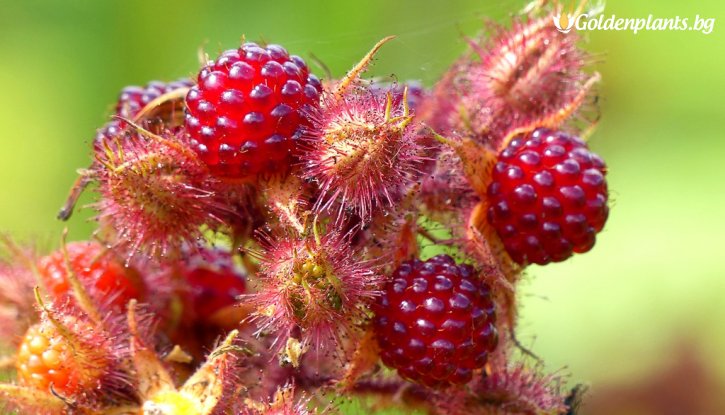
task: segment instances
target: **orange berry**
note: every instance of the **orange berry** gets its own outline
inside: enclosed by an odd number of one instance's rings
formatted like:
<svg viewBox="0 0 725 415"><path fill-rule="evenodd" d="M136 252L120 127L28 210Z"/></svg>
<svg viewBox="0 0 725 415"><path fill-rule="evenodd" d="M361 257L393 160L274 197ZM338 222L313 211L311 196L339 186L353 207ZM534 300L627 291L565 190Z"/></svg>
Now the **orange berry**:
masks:
<svg viewBox="0 0 725 415"><path fill-rule="evenodd" d="M52 386L53 390L63 396L72 396L78 393L81 388L90 386L97 381L100 374L100 370L86 368L79 370L78 356L70 344L51 323L43 322L30 327L26 333L20 345L16 363L19 382L24 385L42 390L48 389Z"/></svg>

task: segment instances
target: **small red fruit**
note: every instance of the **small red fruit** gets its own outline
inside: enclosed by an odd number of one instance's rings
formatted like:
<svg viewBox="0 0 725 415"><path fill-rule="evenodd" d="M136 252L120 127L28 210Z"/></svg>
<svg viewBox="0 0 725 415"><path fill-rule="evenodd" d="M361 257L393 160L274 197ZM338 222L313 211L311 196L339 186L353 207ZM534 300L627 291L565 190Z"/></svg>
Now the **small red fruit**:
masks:
<svg viewBox="0 0 725 415"><path fill-rule="evenodd" d="M375 328L381 351L381 358L386 365L397 369L399 374L405 378L433 387L467 383L472 379L473 371L482 368L486 363L489 355L497 345L497 332L495 326L495 309L488 285L480 280L471 265L457 265L449 255L439 255L424 262L417 259L404 262L393 274L375 308Z"/></svg>
<svg viewBox="0 0 725 415"><path fill-rule="evenodd" d="M508 253L513 260L523 265L530 263L542 264L563 261L575 253L587 252L594 246L596 233L601 231L608 217L608 192L605 178L606 168L601 158L589 150L585 142L576 137L562 132L540 128L527 135L514 138L500 154L493 172L493 180L488 189L488 220L501 238Z"/></svg>
<svg viewBox="0 0 725 415"><path fill-rule="evenodd" d="M120 309L124 309L129 300L133 298L140 299L140 291L137 285L137 275L133 269L125 267L122 262L97 242L70 242L66 247L68 256L67 260L78 279L94 300L104 305L111 305ZM38 260L38 270L42 280L49 293L57 299L62 299L72 297L72 289L69 282L64 251L60 250Z"/></svg>
<svg viewBox="0 0 725 415"><path fill-rule="evenodd" d="M219 250L204 250L199 255L195 256L184 265L182 273L185 280L189 284L193 311L200 320L207 320L211 318L219 311L235 304L238 297L246 292L246 277L235 265L231 255L227 252Z"/></svg>
<svg viewBox="0 0 725 415"><path fill-rule="evenodd" d="M215 61L209 62L198 74L198 85L191 89L186 98L186 128L192 139L192 147L215 175L232 179L252 178L260 174L271 174L286 170L296 147L295 141L299 138L306 122L300 110L318 106L321 89L321 82L310 73L303 59L297 56L290 56L285 49L277 45L269 45L263 48L254 43L245 43L237 50L227 50Z"/></svg>

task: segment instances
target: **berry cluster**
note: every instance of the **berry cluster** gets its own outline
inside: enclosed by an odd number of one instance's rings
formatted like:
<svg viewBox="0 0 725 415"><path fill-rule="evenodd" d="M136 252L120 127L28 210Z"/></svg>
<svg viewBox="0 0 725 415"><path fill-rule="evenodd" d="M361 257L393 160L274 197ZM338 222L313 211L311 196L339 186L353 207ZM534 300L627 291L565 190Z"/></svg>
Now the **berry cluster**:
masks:
<svg viewBox="0 0 725 415"><path fill-rule="evenodd" d="M206 62L192 79L123 89L111 120L96 133L91 166L82 171L59 217L68 220L79 195L89 183L97 186L97 229L91 241L65 242L47 256L3 237L0 261L0 339L14 354L16 380L0 384L0 399L22 413L63 414L309 414L335 394L366 396L439 414L573 414L575 410L557 375L547 374L521 354L515 337L518 281L528 265L558 262L591 249L609 214L605 164L584 141L586 107L598 74L588 75L576 33L562 34L551 23L554 12L541 5L491 37L472 42L476 53L463 55L430 90L414 82L398 84L362 77L380 48L394 38L384 38L342 78L319 81L302 58L277 45L247 42ZM441 226L450 237L439 239Z"/></svg>

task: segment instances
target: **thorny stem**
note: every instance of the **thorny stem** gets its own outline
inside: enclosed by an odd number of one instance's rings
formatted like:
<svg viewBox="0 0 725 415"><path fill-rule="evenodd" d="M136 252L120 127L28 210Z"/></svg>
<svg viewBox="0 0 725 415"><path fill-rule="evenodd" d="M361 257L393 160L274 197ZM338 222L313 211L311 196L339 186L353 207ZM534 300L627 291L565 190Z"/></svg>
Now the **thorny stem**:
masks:
<svg viewBox="0 0 725 415"><path fill-rule="evenodd" d="M509 326L509 333L510 339L516 348L517 348L525 355L530 357L535 360L537 364L543 364L544 362L542 358L541 358L528 348L521 343L518 339L515 334L515 329L513 326Z"/></svg>
<svg viewBox="0 0 725 415"><path fill-rule="evenodd" d="M441 240L432 235L429 231L423 228L418 228L418 233L422 236L435 244L437 244L441 243Z"/></svg>
<svg viewBox="0 0 725 415"><path fill-rule="evenodd" d="M351 85L367 67L375 55L384 44L394 39L396 36L387 36L378 42L363 58L359 63L354 66L338 84L334 92L334 96L338 99L340 99Z"/></svg>
<svg viewBox="0 0 725 415"><path fill-rule="evenodd" d="M93 172L89 169L79 170L79 175L76 179L64 204L61 208L57 216L58 220L66 221L70 218L74 210L76 204L81 195L87 187L93 180Z"/></svg>

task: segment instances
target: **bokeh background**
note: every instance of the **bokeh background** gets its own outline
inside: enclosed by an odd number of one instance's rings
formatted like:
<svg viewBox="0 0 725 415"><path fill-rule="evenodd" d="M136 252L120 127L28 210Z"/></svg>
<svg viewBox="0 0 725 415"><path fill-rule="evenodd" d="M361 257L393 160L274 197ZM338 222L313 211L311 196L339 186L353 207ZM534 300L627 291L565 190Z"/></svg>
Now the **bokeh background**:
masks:
<svg viewBox="0 0 725 415"><path fill-rule="evenodd" d="M582 382L591 386L584 414L723 414L725 406L721 392L725 391L725 151L725 3L719 0L638 2L614 0L607 3L606 13L626 17L693 17L697 15L717 18L712 34L692 32L587 32L584 37L604 80L600 86L602 121L590 145L607 160L613 203L610 220L593 251L565 263L530 269L522 293L523 309L518 337L546 361L549 369L568 373L571 385ZM397 1L379 0L328 2L314 0L256 1L189 0L169 2L148 1L25 0L0 2L0 230L24 239L57 240L63 225L54 218L75 176L75 169L89 165L89 143L96 128L103 124L122 86L192 75L198 67L196 50L202 46L212 54L238 45L241 36L276 42L307 58L313 53L339 77L381 37L396 33L399 38L384 47L369 74L419 80L430 86L466 46L463 36L476 34L486 18L504 22L524 4L520 1ZM89 209L76 215L69 224L72 238L85 238L92 230Z"/></svg>

